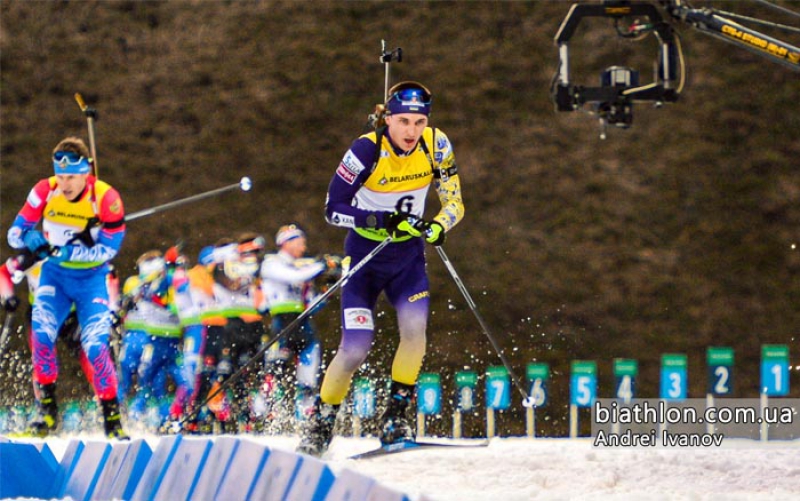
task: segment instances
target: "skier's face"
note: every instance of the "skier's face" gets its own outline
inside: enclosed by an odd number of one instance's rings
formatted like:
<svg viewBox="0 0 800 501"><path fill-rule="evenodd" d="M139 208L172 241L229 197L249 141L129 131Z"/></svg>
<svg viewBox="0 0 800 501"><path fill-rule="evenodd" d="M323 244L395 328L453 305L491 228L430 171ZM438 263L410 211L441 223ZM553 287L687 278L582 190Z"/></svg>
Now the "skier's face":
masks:
<svg viewBox="0 0 800 501"><path fill-rule="evenodd" d="M307 249L306 238L304 237L297 237L288 241L283 244L282 249L283 250L296 259L303 257Z"/></svg>
<svg viewBox="0 0 800 501"><path fill-rule="evenodd" d="M64 195L69 201L75 201L82 193L85 187L86 187L88 174L61 174L56 176L57 183L58 187Z"/></svg>
<svg viewBox="0 0 800 501"><path fill-rule="evenodd" d="M428 119L427 115L416 113L402 113L390 115L386 117L386 123L388 127L388 133L394 145L407 152L413 150L416 146L425 128L428 124Z"/></svg>

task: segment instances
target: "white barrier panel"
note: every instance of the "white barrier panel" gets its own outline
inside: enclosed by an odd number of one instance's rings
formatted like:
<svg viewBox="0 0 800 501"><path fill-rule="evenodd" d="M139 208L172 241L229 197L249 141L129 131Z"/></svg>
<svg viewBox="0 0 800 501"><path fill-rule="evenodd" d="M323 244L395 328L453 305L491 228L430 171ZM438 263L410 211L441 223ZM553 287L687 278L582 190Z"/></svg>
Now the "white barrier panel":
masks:
<svg viewBox="0 0 800 501"><path fill-rule="evenodd" d="M175 501L188 499L188 494L196 483L198 479L212 445L211 439L205 438L198 438L188 439L184 438L180 443L176 444L176 449L173 457L163 474L163 478L151 498L155 501Z"/></svg>
<svg viewBox="0 0 800 501"><path fill-rule="evenodd" d="M120 442L113 445L111 453L99 478L98 483L92 498L99 501L115 499L129 500L133 495L137 485L153 453L148 444L142 438L129 442Z"/></svg>
<svg viewBox="0 0 800 501"><path fill-rule="evenodd" d="M206 500L213 499L219 486L238 447L241 440L238 438L227 436L223 436L215 439L207 458L198 480L189 493L189 499L196 500Z"/></svg>
<svg viewBox="0 0 800 501"><path fill-rule="evenodd" d="M265 446L243 439L237 448L213 499L221 501L227 501L246 500L254 484L255 479L262 468L270 452Z"/></svg>
<svg viewBox="0 0 800 501"><path fill-rule="evenodd" d="M366 501L410 501L408 497L403 493L390 488L378 483L374 483L369 492L365 500Z"/></svg>
<svg viewBox="0 0 800 501"><path fill-rule="evenodd" d="M262 501L283 501L303 461L299 454L275 449L270 449L265 465L257 474L258 475L247 499Z"/></svg>
<svg viewBox="0 0 800 501"><path fill-rule="evenodd" d="M345 501L362 500L366 499L369 492L376 480L349 469L343 469L336 477L325 499L327 501Z"/></svg>
<svg viewBox="0 0 800 501"><path fill-rule="evenodd" d="M146 467L133 496L132 501L152 501L154 495L163 479L164 474L173 458L177 449L177 445L181 442L183 436L175 435L162 437L159 441L158 445Z"/></svg>
<svg viewBox="0 0 800 501"><path fill-rule="evenodd" d="M304 455L298 471L286 495L285 501L324 501L325 498L334 480L334 475L330 468L322 461L313 457Z"/></svg>
<svg viewBox="0 0 800 501"><path fill-rule="evenodd" d="M83 442L78 440L71 440L67 446L59 464L58 472L56 478L56 484L58 487L56 490L56 497L63 498L66 481L72 474L77 464L77 460L81 454L85 446Z"/></svg>
<svg viewBox="0 0 800 501"><path fill-rule="evenodd" d="M64 490L64 496L69 497L76 501L89 501L99 480L100 475L111 452L111 445L106 442L88 442L83 449L80 455L76 458L74 467L71 474L67 478Z"/></svg>

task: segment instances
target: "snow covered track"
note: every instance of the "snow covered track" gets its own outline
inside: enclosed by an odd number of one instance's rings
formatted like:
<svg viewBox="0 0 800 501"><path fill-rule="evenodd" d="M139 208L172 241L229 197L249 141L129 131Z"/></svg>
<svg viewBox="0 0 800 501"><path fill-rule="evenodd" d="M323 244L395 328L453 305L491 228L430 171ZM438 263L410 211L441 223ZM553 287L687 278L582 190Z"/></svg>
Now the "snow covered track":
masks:
<svg viewBox="0 0 800 501"><path fill-rule="evenodd" d="M344 499L346 489L351 501L366 499L428 501L511 501L589 499L715 500L719 499L754 500L795 499L800 491L800 440L764 442L726 438L720 447L636 447L594 448L590 439L542 438L493 438L488 447L447 447L423 449L364 460L349 460L349 456L372 449L379 443L375 438L335 437L324 462L302 456L299 470L290 458L299 438L288 436L205 437L183 437L184 448L175 451L171 460L173 473L164 465L141 474L141 482L160 482L157 497L151 490L152 499L167 499L165 493L193 481L188 467L206 461L194 490L213 484L226 485L224 493L234 497L216 499L243 499L248 486L246 478L257 470L262 483L271 482L276 486L265 495L251 499ZM25 439L39 450L47 447L59 462L65 463L76 443L109 445L100 435L81 435L76 438ZM23 462L16 457L8 464L5 449L0 450L0 491L6 488L6 474L10 468L16 477L23 477ZM142 442L154 453L148 463L167 448L161 443L176 439L149 435ZM231 469L223 466L233 444L239 444L239 452L249 459ZM261 466L253 457L261 459L267 449L272 460L288 461L279 474L268 458ZM331 481L327 498L307 487L319 478L320 484ZM101 473L96 480L95 494L109 481ZM117 483L124 480L128 468L119 465ZM297 472L287 491L285 471ZM106 462L111 463L119 443L111 443L112 450ZM47 483L47 476L37 471L35 482ZM313 471L327 472L326 476L315 476ZM73 500L88 498L72 495ZM168 498L185 499L185 495Z"/></svg>

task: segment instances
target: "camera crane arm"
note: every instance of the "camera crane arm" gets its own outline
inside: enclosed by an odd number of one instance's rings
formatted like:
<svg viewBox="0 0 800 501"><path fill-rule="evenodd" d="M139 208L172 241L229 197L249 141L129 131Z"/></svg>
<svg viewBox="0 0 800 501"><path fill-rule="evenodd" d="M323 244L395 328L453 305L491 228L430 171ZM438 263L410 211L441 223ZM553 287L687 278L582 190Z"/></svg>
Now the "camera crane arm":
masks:
<svg viewBox="0 0 800 501"><path fill-rule="evenodd" d="M800 70L800 49L792 45L736 23L729 18L736 17L776 28L800 32L800 28L787 26L706 8L696 9L686 6L682 0L658 0L661 10L655 1L604 0L600 3L574 3L561 25L554 39L559 51L559 66L551 84L551 96L558 112L579 111L587 103L594 107L590 113L599 116L601 127L601 139L606 137L606 127L610 124L620 128L628 128L632 125L634 103L651 102L658 108L665 103L677 101L685 81L685 66L679 37L669 21L681 21L700 31L745 48L795 70ZM638 71L624 66L612 66L602 71L600 86L574 85L570 79L569 43L581 21L591 17L609 18L614 21L618 36L638 40L651 33L658 39L657 70L652 83L640 85ZM661 14L662 8L671 19L667 21ZM620 26L627 20L632 21L627 26Z"/></svg>
<svg viewBox="0 0 800 501"><path fill-rule="evenodd" d="M753 29L744 26L730 19L731 14L711 8L696 9L685 6L681 0L662 0L665 9L673 19L682 21L699 31L729 43L743 48L796 71L800 71L800 48L778 39L768 36ZM749 19L752 21L794 31L800 32L800 29L766 22L758 19Z"/></svg>
<svg viewBox="0 0 800 501"><path fill-rule="evenodd" d="M559 112L580 110L587 103L594 105L594 113L599 117L601 129L600 138L605 139L607 126L611 124L621 128L630 128L633 118L633 104L637 102L653 102L657 108L668 102L676 102L683 86L685 72L680 44L670 24L664 20L659 10L653 3L607 0L600 4L574 4L558 30L555 41L559 49L559 66L551 86L551 96ZM645 85L639 85L639 72L623 66L613 66L605 69L601 76L601 85L596 87L570 84L569 42L582 19L589 17L613 18L619 36L638 39L652 32L659 41L658 68L655 81ZM624 32L620 30L620 22L626 18L637 18L636 22ZM678 63L680 63L680 80L678 80Z"/></svg>
<svg viewBox="0 0 800 501"><path fill-rule="evenodd" d="M673 86L676 79L676 58L678 48L673 30L669 23L664 21L659 10L653 4L640 2L603 2L603 4L573 4L555 36L555 41L558 46L560 59L554 91L554 98L558 111L573 111L587 102L643 101L672 102L677 100L679 91ZM654 84L639 87L637 81L634 87L631 81L621 82L614 82L598 87L570 86L569 63L569 42L582 19L588 17L604 17L618 20L632 16L640 16L647 17L661 44L659 58L659 81Z"/></svg>

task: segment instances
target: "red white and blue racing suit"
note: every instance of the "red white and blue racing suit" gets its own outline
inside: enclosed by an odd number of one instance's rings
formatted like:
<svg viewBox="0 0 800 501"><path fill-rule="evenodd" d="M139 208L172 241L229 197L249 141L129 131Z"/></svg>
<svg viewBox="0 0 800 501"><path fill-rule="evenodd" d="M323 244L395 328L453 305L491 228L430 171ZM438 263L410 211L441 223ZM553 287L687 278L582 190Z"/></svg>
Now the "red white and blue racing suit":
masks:
<svg viewBox="0 0 800 501"><path fill-rule="evenodd" d="M81 345L93 369L93 388L100 401L117 397L117 376L109 349L109 330L112 322L106 281L109 268L108 262L116 256L125 235L124 212L122 201L117 191L106 183L89 176L83 193L73 201L68 200L58 188L55 176L41 180L34 186L8 232L8 244L17 250L25 248L24 235L42 221L43 233L49 244L69 253L65 261L57 264L48 260L43 263L39 285L36 289L32 318L34 379L40 385L53 384L59 377L55 346L58 332L74 303L82 330ZM94 243L91 247L73 238L85 229L89 220L95 216L102 225L90 229Z"/></svg>

